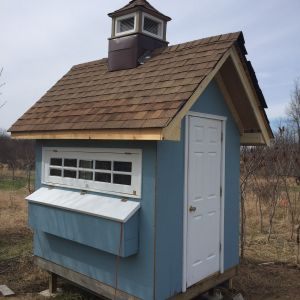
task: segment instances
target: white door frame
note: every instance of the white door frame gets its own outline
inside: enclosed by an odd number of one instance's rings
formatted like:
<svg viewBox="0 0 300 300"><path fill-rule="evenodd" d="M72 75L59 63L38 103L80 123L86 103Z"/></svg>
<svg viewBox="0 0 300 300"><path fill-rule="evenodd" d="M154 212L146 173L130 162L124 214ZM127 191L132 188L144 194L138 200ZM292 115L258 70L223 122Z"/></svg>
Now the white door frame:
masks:
<svg viewBox="0 0 300 300"><path fill-rule="evenodd" d="M189 148L189 117L193 116L196 117L209 119L218 120L222 122L222 137L223 137L221 145L221 186L222 190L220 212L221 213L220 220L220 242L221 246L220 253L220 273L224 273L224 211L225 203L224 199L225 193L225 156L226 134L226 124L227 118L222 116L206 114L195 112L190 111L186 116L185 123L185 150L184 183L184 190L183 213L183 267L182 288L182 292L186 292L187 286L187 227L188 219L187 215L188 211L188 170Z"/></svg>

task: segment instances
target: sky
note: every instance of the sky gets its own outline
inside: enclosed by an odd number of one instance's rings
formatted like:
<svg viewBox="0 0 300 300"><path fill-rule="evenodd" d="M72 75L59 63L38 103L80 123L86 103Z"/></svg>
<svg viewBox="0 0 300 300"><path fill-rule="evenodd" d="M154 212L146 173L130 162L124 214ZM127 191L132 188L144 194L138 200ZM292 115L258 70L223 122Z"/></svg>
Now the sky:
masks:
<svg viewBox="0 0 300 300"><path fill-rule="evenodd" d="M0 82L6 84L0 88L0 105L6 103L0 110L0 128L7 129L69 70L73 65L107 57L108 47L107 39L111 32L111 20L107 14L127 4L130 0L41 0L0 0L0 66L3 70ZM173 19L168 26L167 38L171 45L220 34L243 30L248 54L247 58L252 62L268 105L267 114L272 122L284 116L286 107L289 103L295 80L300 77L300 0L294 0L173 0L148 0L151 4L159 10Z"/></svg>

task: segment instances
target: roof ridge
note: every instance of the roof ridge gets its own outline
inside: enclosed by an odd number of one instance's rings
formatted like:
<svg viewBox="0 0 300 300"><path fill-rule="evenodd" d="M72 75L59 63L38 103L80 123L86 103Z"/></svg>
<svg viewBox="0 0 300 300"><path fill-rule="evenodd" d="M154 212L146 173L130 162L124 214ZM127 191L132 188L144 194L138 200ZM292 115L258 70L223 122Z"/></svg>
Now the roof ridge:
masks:
<svg viewBox="0 0 300 300"><path fill-rule="evenodd" d="M242 31L238 31L236 32L232 32L224 34L215 35L199 39L197 39L190 41L182 43L180 43L168 46L166 49L169 49L181 46L185 44L190 44L191 46L184 48L192 48L198 46L201 41L207 41L204 43L202 43L202 45L214 43L224 42L224 40L220 40L221 37L229 36L233 36L228 39L229 40L238 40L239 36L242 35ZM213 41L210 40L218 38L220 39ZM195 44L196 43L198 44Z"/></svg>
<svg viewBox="0 0 300 300"><path fill-rule="evenodd" d="M229 41L238 40L241 35L242 37L242 31L238 31L236 32L232 32L224 34L216 35L195 40L177 44L171 45L167 47L158 48L153 51L162 51L166 53L173 51L180 51L188 49L191 49L200 45L214 44L218 43L222 43L226 40L221 40L221 37L228 37L227 40ZM107 58L101 58L103 59L94 60L92 61L79 64L73 66L72 69L77 69L82 68L89 67L92 65L96 65L103 64L107 62ZM186 46L181 48L182 49L177 49L173 50L174 48L178 48L183 45L187 45ZM206 41L205 43L201 43L201 41ZM212 39L216 39L215 41L211 41Z"/></svg>

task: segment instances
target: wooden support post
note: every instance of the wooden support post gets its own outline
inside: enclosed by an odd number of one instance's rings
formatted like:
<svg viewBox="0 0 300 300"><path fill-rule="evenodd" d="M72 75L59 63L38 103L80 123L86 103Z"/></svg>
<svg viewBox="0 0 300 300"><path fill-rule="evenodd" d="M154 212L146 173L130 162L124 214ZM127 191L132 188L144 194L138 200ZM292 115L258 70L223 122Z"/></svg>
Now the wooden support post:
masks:
<svg viewBox="0 0 300 300"><path fill-rule="evenodd" d="M233 288L233 279L231 279L233 278L229 279L228 283L228 287L231 291Z"/></svg>
<svg viewBox="0 0 300 300"><path fill-rule="evenodd" d="M57 291L57 275L51 272L49 274L49 291L50 295L53 294L55 294Z"/></svg>

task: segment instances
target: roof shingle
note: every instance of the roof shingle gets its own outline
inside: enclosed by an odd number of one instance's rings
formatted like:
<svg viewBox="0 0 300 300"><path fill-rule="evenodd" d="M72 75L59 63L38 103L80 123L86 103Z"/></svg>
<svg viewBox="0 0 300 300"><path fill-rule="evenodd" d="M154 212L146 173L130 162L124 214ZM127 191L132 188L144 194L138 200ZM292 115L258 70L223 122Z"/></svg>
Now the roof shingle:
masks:
<svg viewBox="0 0 300 300"><path fill-rule="evenodd" d="M148 128L161 128L166 127L188 100L199 85L214 68L223 56L243 34L239 32L202 39L164 48L157 49L152 53L152 57L145 64L133 69L109 72L107 66L107 58L75 66L64 76L31 108L11 127L10 131L15 132L69 130L85 130Z"/></svg>

